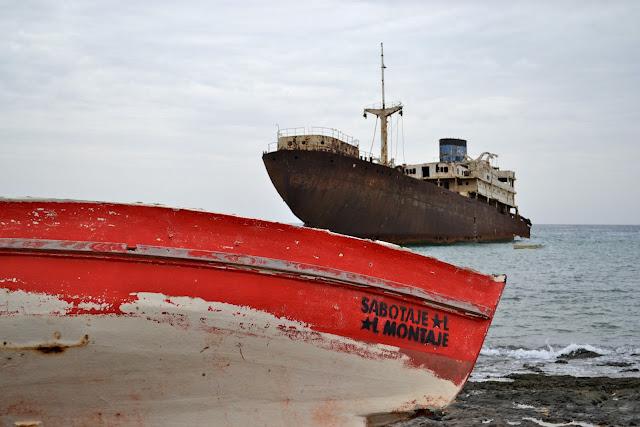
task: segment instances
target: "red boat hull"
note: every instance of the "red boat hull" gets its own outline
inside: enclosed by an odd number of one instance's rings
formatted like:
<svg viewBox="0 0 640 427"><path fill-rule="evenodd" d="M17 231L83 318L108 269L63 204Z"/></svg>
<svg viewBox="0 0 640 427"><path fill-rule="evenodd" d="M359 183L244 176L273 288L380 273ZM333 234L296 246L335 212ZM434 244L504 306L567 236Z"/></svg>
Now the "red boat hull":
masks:
<svg viewBox="0 0 640 427"><path fill-rule="evenodd" d="M0 422L38 420L46 423L148 425L190 423L294 425L361 424L371 415L445 406L456 396L474 366L504 285L504 279L483 275L393 247L321 231L237 217L151 206L82 202L0 200L0 359L4 364L0 387Z"/></svg>

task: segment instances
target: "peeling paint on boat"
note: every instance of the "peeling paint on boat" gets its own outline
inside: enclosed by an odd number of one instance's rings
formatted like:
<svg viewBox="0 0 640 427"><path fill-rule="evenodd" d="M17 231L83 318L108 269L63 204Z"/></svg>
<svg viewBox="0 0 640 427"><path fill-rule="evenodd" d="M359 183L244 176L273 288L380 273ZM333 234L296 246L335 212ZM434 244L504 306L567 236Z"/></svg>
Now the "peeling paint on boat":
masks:
<svg viewBox="0 0 640 427"><path fill-rule="evenodd" d="M131 418L126 421L118 413L142 420L144 425L207 424L211 419L221 420L223 425L324 425L328 416L340 425L365 425L364 415L375 412L389 412L447 405L461 386L439 378L429 370L415 368L397 347L365 343L331 334L314 331L306 324L244 307L221 303L211 303L198 298L176 297L151 293L138 293L134 301L120 306L123 315L90 316L62 316L60 310L67 303L52 296L31 295L18 291L3 294L13 305L22 304L22 312L38 312L40 316L1 316L0 327L9 344L0 348L4 392L0 404L0 421L19 422L21 417L6 413L17 404L40 409L25 413L31 418L40 413L47 424L80 425L99 417L104 424L128 425ZM51 330L60 331L60 337L87 337L81 341L51 342ZM54 383L56 389L65 392L50 394L42 383ZM73 396L74 413L67 411L69 396ZM19 359L19 363L10 364L8 358ZM27 308L36 301L39 309ZM56 355L53 360L44 354ZM117 413L108 408L120 408Z"/></svg>
<svg viewBox="0 0 640 427"><path fill-rule="evenodd" d="M216 420L217 425L366 425L367 416L443 407L453 399L466 380L477 358L505 281L369 241L251 219L150 206L50 201L14 201L0 199L0 402L0 424L39 423L46 425L201 425ZM33 212L41 212L39 224L29 222Z"/></svg>

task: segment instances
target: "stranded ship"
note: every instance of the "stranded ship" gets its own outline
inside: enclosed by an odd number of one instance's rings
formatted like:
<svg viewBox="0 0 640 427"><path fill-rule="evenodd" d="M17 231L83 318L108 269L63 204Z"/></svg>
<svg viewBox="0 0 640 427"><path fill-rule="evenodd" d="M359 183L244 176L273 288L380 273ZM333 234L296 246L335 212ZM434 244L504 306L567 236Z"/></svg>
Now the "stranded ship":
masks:
<svg viewBox="0 0 640 427"><path fill-rule="evenodd" d="M476 158L471 158L467 153L467 140L454 138L444 138L439 141L440 156L438 162L396 165L393 159L389 159L387 139L389 117L397 113L402 115L403 107L400 103L386 105L384 91L384 56L381 44L382 102L377 108L366 108L363 113L375 115L380 120L381 153L379 159L361 152L357 140L335 129L321 128L301 128L278 130L277 149L263 153L263 161L272 182L279 194L295 215L310 227L327 229L338 233L401 244L434 243L449 243L465 241L508 241L517 237L530 238L531 221L521 215L515 202L515 172L501 169L493 164L496 154L485 152Z"/></svg>

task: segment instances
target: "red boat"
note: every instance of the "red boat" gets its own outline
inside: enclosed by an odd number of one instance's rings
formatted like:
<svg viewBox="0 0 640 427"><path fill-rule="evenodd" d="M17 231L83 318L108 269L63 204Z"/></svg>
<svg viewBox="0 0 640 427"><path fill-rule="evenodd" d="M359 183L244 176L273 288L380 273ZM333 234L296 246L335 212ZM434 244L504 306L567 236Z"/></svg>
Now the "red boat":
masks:
<svg viewBox="0 0 640 427"><path fill-rule="evenodd" d="M504 276L489 276L463 269L394 246L289 225L197 211L152 206L73 201L0 199L0 425L13 425L181 425L366 425L392 420L384 414L404 414L423 408L441 408L452 401L471 373L504 286Z"/></svg>

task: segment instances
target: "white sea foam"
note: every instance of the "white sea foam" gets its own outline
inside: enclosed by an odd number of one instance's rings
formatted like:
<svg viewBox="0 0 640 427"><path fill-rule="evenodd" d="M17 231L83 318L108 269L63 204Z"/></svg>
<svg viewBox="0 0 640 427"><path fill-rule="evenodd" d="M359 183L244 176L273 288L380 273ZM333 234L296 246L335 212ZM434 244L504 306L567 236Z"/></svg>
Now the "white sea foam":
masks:
<svg viewBox="0 0 640 427"><path fill-rule="evenodd" d="M514 406L518 409L535 409L535 407L531 405L526 404L522 404L514 402L513 401Z"/></svg>
<svg viewBox="0 0 640 427"><path fill-rule="evenodd" d="M624 347L619 347L614 350L618 353L626 353L633 354L637 355L640 354L640 347L636 348Z"/></svg>
<svg viewBox="0 0 640 427"><path fill-rule="evenodd" d="M501 354L499 349L487 348L482 347L480 354L484 356L498 356Z"/></svg>
<svg viewBox="0 0 640 427"><path fill-rule="evenodd" d="M501 377L493 376L495 377L478 377L474 375L473 374L469 381L476 382L503 382L507 383L510 382L514 382L514 380L509 378Z"/></svg>
<svg viewBox="0 0 640 427"><path fill-rule="evenodd" d="M585 350L597 353L600 355L605 355L610 354L610 351L587 344L575 344L571 344L559 349L555 349L549 344L546 349L528 349L520 348L516 349L500 348L483 348L480 354L484 356L497 356L522 360L552 360L564 355L566 355L579 350Z"/></svg>
<svg viewBox="0 0 640 427"><path fill-rule="evenodd" d="M573 353L572 352L582 349L600 354L601 355L606 355L612 353L608 350L604 349L590 345L586 344L587 345L575 344L571 344L566 347L558 351L557 356Z"/></svg>
<svg viewBox="0 0 640 427"><path fill-rule="evenodd" d="M526 421L530 421L541 426L546 427L555 427L570 426L593 427L597 427L593 424L584 422L576 421L572 421L568 423L559 423L545 422L545 421L530 417L523 417L522 419Z"/></svg>

